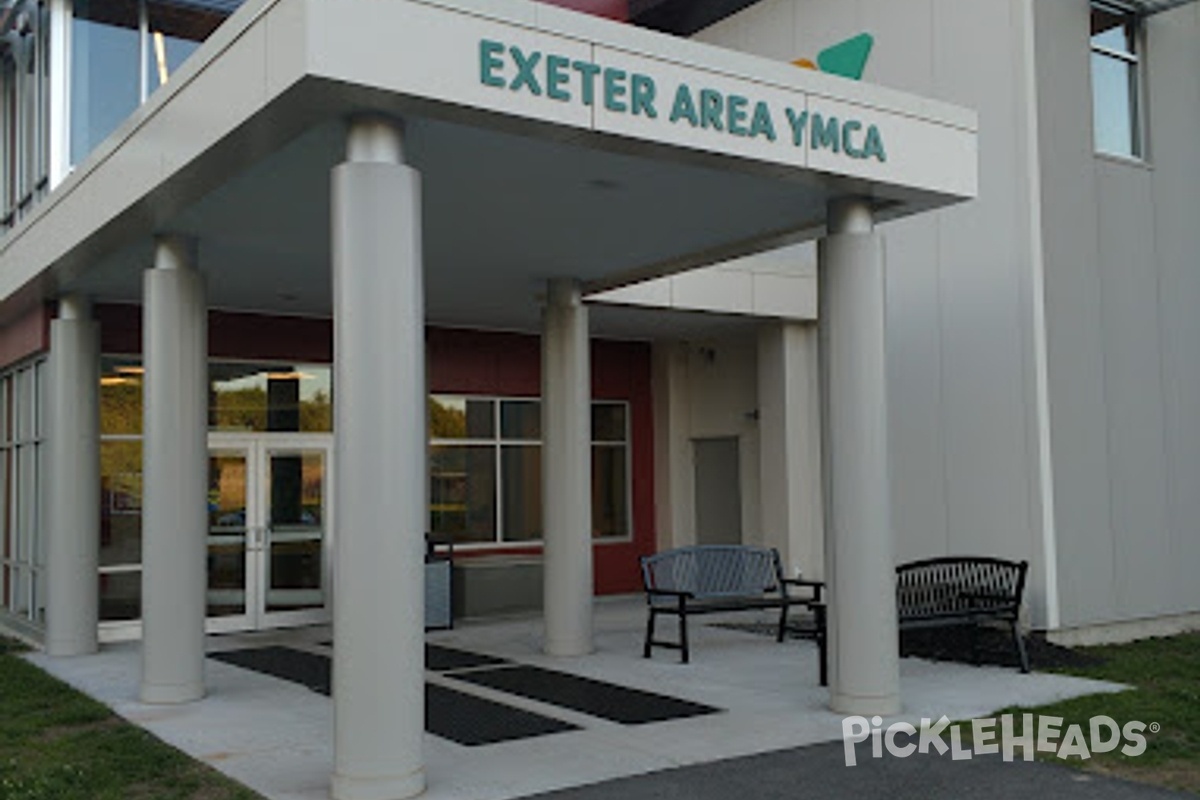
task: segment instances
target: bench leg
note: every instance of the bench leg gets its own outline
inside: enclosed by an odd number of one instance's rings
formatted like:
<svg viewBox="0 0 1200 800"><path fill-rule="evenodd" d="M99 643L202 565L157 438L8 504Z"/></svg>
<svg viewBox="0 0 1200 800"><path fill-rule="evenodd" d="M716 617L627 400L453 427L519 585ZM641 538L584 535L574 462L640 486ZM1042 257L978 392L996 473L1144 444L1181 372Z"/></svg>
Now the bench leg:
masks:
<svg viewBox="0 0 1200 800"><path fill-rule="evenodd" d="M687 616L686 612L681 612L679 616L681 656L681 663L686 664L690 663L689 643L687 629Z"/></svg>
<svg viewBox="0 0 1200 800"><path fill-rule="evenodd" d="M827 629L826 608L821 604L815 608L816 637L819 650L819 686L828 686L828 664L827 641Z"/></svg>
<svg viewBox="0 0 1200 800"><path fill-rule="evenodd" d="M782 606L780 616L777 635L777 642L781 643L784 641L787 623L789 605L785 602Z"/></svg>
<svg viewBox="0 0 1200 800"><path fill-rule="evenodd" d="M1022 673L1027 673L1030 671L1028 658L1023 637L1020 633L1017 620L1013 620L1011 624L1012 635L1019 658Z"/></svg>
<svg viewBox="0 0 1200 800"><path fill-rule="evenodd" d="M643 655L647 659L651 658L651 654L654 634L655 629L656 615L655 609L650 608L648 617Z"/></svg>
<svg viewBox="0 0 1200 800"><path fill-rule="evenodd" d="M976 666L980 666L979 639L979 630L980 624L976 619L971 626L971 647L972 663Z"/></svg>

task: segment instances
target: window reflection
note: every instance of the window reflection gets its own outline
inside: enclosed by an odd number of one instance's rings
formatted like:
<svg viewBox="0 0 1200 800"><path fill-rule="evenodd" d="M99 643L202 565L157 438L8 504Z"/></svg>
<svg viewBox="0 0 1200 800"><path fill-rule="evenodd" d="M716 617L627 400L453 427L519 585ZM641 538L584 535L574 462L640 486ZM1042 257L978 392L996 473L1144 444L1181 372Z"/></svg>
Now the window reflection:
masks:
<svg viewBox="0 0 1200 800"><path fill-rule="evenodd" d="M139 9L137 0L75 0L71 39L72 59L71 82L71 154L73 163L79 163L126 118L134 111L140 102Z"/></svg>
<svg viewBox="0 0 1200 800"><path fill-rule="evenodd" d="M1093 4L1091 14L1091 60L1093 103L1094 143L1097 151L1111 154L1134 157L1141 156L1141 145L1139 133L1137 24L1135 15L1123 9L1098 2Z"/></svg>
<svg viewBox="0 0 1200 800"><path fill-rule="evenodd" d="M333 427L331 372L330 366L305 364L288 365L223 362L209 362L209 428L215 431L244 432L331 432ZM137 358L105 357L102 361L100 386L101 432L106 435L139 435L142 431L142 398L144 369Z"/></svg>
<svg viewBox="0 0 1200 800"><path fill-rule="evenodd" d="M328 432L332 430L332 403L331 372L327 366L307 365L272 365L213 362L209 368L210 383L209 420L211 431L278 432Z"/></svg>
<svg viewBox="0 0 1200 800"><path fill-rule="evenodd" d="M522 543L543 540L542 485L541 401L537 399L487 398L435 395L429 399L430 461L430 531L441 538L451 538L458 543ZM623 538L631 535L629 492L629 408L626 402L600 401L592 403L592 531L595 538Z"/></svg>
<svg viewBox="0 0 1200 800"><path fill-rule="evenodd" d="M182 3L177 0L147 0L148 36L146 42L147 87L150 93L168 82L170 76L226 18L228 11L207 6L203 3Z"/></svg>

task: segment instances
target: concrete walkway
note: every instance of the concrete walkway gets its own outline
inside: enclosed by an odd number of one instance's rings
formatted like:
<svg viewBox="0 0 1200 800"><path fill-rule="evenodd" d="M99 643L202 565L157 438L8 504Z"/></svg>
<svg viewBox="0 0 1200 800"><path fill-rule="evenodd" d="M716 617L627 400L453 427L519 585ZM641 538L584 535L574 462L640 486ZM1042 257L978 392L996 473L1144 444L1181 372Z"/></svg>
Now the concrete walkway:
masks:
<svg viewBox="0 0 1200 800"><path fill-rule="evenodd" d="M431 642L715 706L723 713L637 726L624 725L432 673L427 681L577 725L580 730L470 748L433 736L425 737L430 800L501 800L658 772L633 797L731 797L758 783L726 784L723 794L703 794L711 782L702 770L682 783L688 791L672 795L670 773L661 771L832 741L837 759L826 771L850 780L873 769L841 766L841 718L827 710L828 692L817 685L817 651L809 641L776 643L772 638L705 625L694 626L692 665L678 665L676 652L660 651L652 661L640 658L644 608L640 599L624 598L597 604L595 654L580 658L551 658L540 654L540 620L535 618L461 624L456 630L428 634ZM29 659L170 743L275 800L325 800L332 763L332 704L329 698L292 683L208 659L208 697L183 707L146 706L137 701L139 661L137 644L109 645L98 655L74 659L51 659L35 653ZM1076 695L1118 690L1118 685L1045 674L1020 675L1016 670L903 659L901 681L906 719L982 717L1003 706L1041 704ZM327 654L328 629L209 637L209 652L277 644ZM779 760L780 780L786 783L791 755L780 753L763 758ZM579 798L606 797L603 786L580 790ZM795 775L786 795L812 782ZM751 797L784 796L754 792Z"/></svg>

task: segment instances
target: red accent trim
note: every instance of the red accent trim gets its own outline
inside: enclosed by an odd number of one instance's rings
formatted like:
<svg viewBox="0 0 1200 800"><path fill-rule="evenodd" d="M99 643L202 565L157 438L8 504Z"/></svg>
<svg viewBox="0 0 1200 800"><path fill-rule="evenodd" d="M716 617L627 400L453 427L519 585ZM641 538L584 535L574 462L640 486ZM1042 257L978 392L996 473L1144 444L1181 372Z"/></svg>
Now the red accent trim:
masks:
<svg viewBox="0 0 1200 800"><path fill-rule="evenodd" d="M222 311L210 311L208 315L208 349L211 357L228 359L328 363L332 361L332 323L328 320L311 318ZM101 350L107 354L138 354L142 352L142 309L137 305L98 305L95 313L101 324Z"/></svg>
<svg viewBox="0 0 1200 800"><path fill-rule="evenodd" d="M656 538L654 506L653 432L650 347L647 343L593 340L591 346L592 393L595 398L627 401L630 407L632 512L633 536L630 541L598 543L594 548L594 581L597 594L636 592L641 587L637 557L654 552ZM541 343L537 335L428 327L426 333L429 385L432 392L445 393L535 397L541 394ZM328 320L213 311L209 315L209 353L214 358L322 363L332 362L332 323ZM95 311L100 323L103 353L136 355L142 351L140 307L124 305L100 305ZM540 555L541 548L499 546L456 551L456 559L507 554Z"/></svg>
<svg viewBox="0 0 1200 800"><path fill-rule="evenodd" d="M52 312L50 305L36 307L11 324L0 329L0 366L8 366L35 354L47 351L49 347L49 331Z"/></svg>
<svg viewBox="0 0 1200 800"><path fill-rule="evenodd" d="M628 0L541 0L541 2L623 22L627 22L630 17Z"/></svg>

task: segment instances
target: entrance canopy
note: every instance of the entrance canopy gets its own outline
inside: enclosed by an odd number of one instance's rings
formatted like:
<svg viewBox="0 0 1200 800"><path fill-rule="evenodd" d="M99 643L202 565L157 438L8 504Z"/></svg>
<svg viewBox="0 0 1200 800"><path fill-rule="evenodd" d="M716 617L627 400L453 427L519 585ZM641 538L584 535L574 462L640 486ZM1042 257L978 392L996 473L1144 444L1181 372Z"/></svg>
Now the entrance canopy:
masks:
<svg viewBox="0 0 1200 800"><path fill-rule="evenodd" d="M61 294L80 292L100 301L140 301L142 271L152 262L152 236L164 231L196 236L213 306L301 314L329 314L329 174L344 154L346 118L379 111L406 120L406 160L423 175L427 318L434 323L524 327L536 325L540 287L550 278L571 275L591 290L617 287L820 235L831 197L870 196L877 219L900 217L971 198L977 183L975 114L956 107L521 0L251 0L212 37L187 64L0 244L0 322Z"/></svg>

